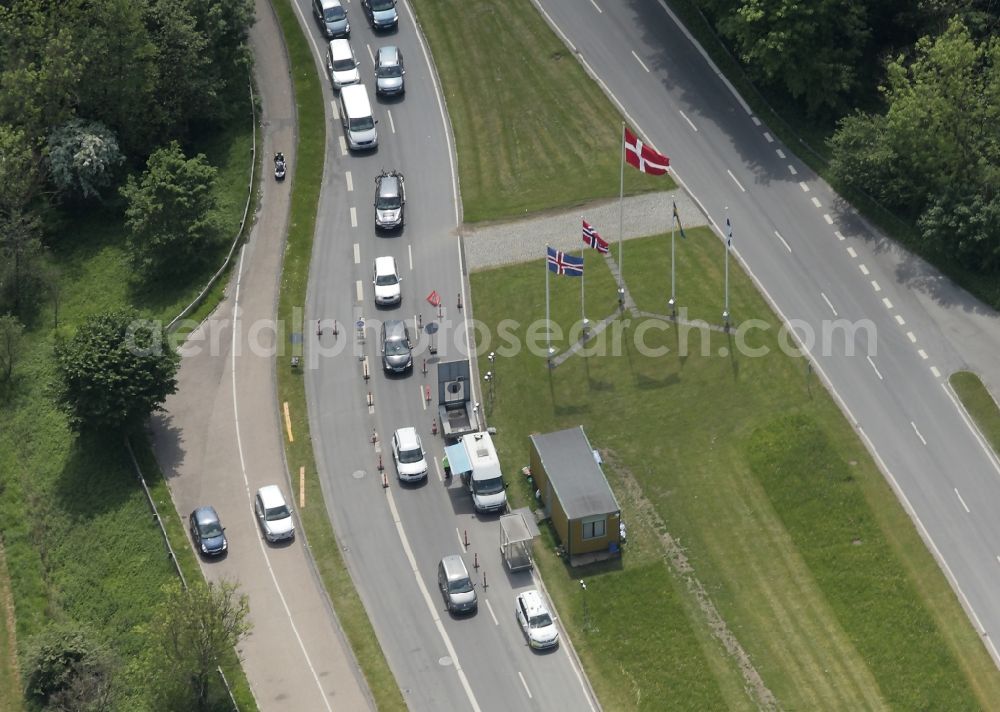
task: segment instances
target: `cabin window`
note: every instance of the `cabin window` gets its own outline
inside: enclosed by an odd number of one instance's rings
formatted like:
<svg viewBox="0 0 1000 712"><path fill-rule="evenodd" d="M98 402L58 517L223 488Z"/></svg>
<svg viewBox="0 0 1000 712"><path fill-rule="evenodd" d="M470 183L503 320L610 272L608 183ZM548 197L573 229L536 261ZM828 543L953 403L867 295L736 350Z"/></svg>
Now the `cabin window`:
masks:
<svg viewBox="0 0 1000 712"><path fill-rule="evenodd" d="M603 538L606 534L606 518L605 516L587 518L582 520L582 538L586 540L599 538Z"/></svg>

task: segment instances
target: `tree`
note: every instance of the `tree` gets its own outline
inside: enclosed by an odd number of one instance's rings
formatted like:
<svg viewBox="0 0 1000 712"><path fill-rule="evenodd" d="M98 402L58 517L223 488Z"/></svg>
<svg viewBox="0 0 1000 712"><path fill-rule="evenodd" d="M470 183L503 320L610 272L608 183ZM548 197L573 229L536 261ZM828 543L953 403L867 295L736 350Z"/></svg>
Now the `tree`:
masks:
<svg viewBox="0 0 1000 712"><path fill-rule="evenodd" d="M5 383L10 381L15 367L19 358L23 339L24 327L16 317L10 314L0 315L0 373Z"/></svg>
<svg viewBox="0 0 1000 712"><path fill-rule="evenodd" d="M162 660L153 666L159 682L159 694L168 701L171 709L205 710L209 708L211 683L222 660L231 653L240 640L251 630L248 597L239 593L237 584L223 580L218 583L195 583L186 591L176 583L165 587L166 597L154 622L154 634L162 646Z"/></svg>
<svg viewBox="0 0 1000 712"><path fill-rule="evenodd" d="M108 187L112 183L114 169L124 161L115 136L103 123L76 118L54 130L48 137L48 158L51 178L57 189L66 194L86 198L97 197L102 189Z"/></svg>
<svg viewBox="0 0 1000 712"><path fill-rule="evenodd" d="M36 189L38 181L38 162L25 132L10 125L0 125L0 215L8 215L13 211L24 210L31 200Z"/></svg>
<svg viewBox="0 0 1000 712"><path fill-rule="evenodd" d="M125 221L129 229L128 246L131 263L144 277L163 278L189 271L192 262L201 261L205 249L218 235L211 215L217 202L213 190L217 170L209 164L203 153L187 160L176 141L168 147L158 150L149 157L146 170L138 181L131 175L121 192L128 203Z"/></svg>
<svg viewBox="0 0 1000 712"><path fill-rule="evenodd" d="M37 295L40 278L43 253L43 247L40 240L41 226L38 216L19 207L6 213L0 210L0 307L5 307L22 318L35 303L33 296Z"/></svg>
<svg viewBox="0 0 1000 712"><path fill-rule="evenodd" d="M103 712L112 708L112 680L116 664L111 652L97 641L93 633L73 624L58 624L48 628L29 641L27 648L27 674L25 694L28 700L51 712Z"/></svg>
<svg viewBox="0 0 1000 712"><path fill-rule="evenodd" d="M177 354L171 349L160 324L141 319L134 310L119 310L89 316L70 341L56 345L57 376L56 391L57 401L68 416L71 427L78 431L112 430L128 432L142 426L153 411L161 410L166 397L176 391Z"/></svg>

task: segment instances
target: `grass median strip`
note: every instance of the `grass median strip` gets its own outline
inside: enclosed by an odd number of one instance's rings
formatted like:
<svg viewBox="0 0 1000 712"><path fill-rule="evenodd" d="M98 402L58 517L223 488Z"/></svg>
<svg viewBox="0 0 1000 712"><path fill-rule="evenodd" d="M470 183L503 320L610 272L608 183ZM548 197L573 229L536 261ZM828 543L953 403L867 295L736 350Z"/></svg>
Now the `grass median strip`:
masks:
<svg viewBox="0 0 1000 712"><path fill-rule="evenodd" d="M610 709L751 709L767 696L748 697L744 664L715 633L709 613L694 592L700 585L780 707L788 709L971 709L990 706L1000 692L1000 676L919 536L861 443L803 359L783 355L778 321L743 272L730 270L730 300L737 323L757 318L769 328L750 330L741 336L648 320L620 318L589 346L589 356L573 356L551 371L541 355L481 344L480 354L495 349L502 357L479 365L498 374L486 410L508 473L528 462L528 435L583 424L593 445L605 453L606 472L622 507L630 538L622 562L571 570L553 552L549 535L538 546L537 562L603 704ZM520 344L527 344L528 324L544 317L544 285L538 262L471 275L474 312L494 333L501 319L514 319ZM723 244L706 229L692 229L678 251L678 299L691 317L718 323L722 304ZM628 287L642 311L662 312L668 290L668 235L629 241ZM552 282L552 314L565 335L579 318L579 282L563 277ZM614 307L614 284L599 257L587 255L587 309ZM656 541L664 532L681 545L688 570L677 566ZM526 484L510 488L523 503L532 499ZM587 580L585 610L578 581ZM562 352L569 343L562 337L552 344Z"/></svg>
<svg viewBox="0 0 1000 712"><path fill-rule="evenodd" d="M953 373L949 380L952 387L995 453L1000 452L1000 408L976 373L965 371Z"/></svg>

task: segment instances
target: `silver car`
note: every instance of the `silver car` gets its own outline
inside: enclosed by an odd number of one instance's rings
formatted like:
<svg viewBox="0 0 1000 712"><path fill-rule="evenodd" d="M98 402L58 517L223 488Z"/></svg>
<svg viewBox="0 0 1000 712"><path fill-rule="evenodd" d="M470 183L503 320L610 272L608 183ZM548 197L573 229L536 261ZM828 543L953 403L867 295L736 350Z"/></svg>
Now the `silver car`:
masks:
<svg viewBox="0 0 1000 712"><path fill-rule="evenodd" d="M376 93L380 95L402 95L405 90L404 79L405 71L402 53L397 46L384 46L379 49L376 55L375 62Z"/></svg>
<svg viewBox="0 0 1000 712"><path fill-rule="evenodd" d="M254 506L260 526L268 542L274 542L293 539L295 534L294 526L291 509L288 505L280 488L276 485L269 485L259 489L256 494Z"/></svg>

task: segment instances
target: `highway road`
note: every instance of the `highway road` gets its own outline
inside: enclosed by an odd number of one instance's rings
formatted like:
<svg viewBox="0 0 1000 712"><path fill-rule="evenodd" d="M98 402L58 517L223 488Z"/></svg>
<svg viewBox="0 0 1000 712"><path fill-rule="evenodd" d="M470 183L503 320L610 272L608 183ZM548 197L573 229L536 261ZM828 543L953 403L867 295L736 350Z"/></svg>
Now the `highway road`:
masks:
<svg viewBox="0 0 1000 712"><path fill-rule="evenodd" d="M1000 625L1000 525L994 509L1000 502L1000 465L968 421L946 381L951 371L971 367L981 372L996 394L1000 381L995 356L1000 345L1000 323L995 313L978 303L923 262L888 242L868 225L763 125L674 19L662 0L533 0L553 26L626 115L671 161L677 175L718 229L731 217L737 254L786 323L797 324L797 332L817 335L809 347L817 368L882 469L948 577L991 655L1000 664L994 641ZM852 323L857 330L834 329L824 344L822 329L839 319ZM735 322L740 322L739 304L731 305Z"/></svg>
<svg viewBox="0 0 1000 712"><path fill-rule="evenodd" d="M449 128L437 81L408 3L399 2L399 30L375 36L356 1L345 4L352 26L351 41L378 120L379 148L371 154L347 153L331 89L325 84L329 130L323 189L319 205L306 316L313 323L323 319L322 337L309 328L305 351L310 423L326 503L347 564L407 703L412 710L592 709L596 705L567 645L544 655L531 652L514 621L514 592L534 586L530 574L506 575L499 557L500 530L496 517L475 517L469 496L441 479L442 440L430 432L437 408L425 400L423 388L429 386L436 400L435 358L464 358L467 350L458 298L464 288L457 227L461 218ZM462 553L478 582L479 613L465 620L449 616L436 585L436 566L442 555ZM389 441L395 428L415 425L433 462L426 485L401 486L396 482ZM377 235L374 228L374 179L382 168L400 170L406 178L406 226L397 234ZM378 325L386 318L407 318L415 343L413 374L389 378L382 373L378 351ZM372 54L385 43L400 46L406 62L406 94L403 99L375 100ZM394 255L403 275L401 306L383 310L374 307L371 282L373 259L383 255ZM438 313L424 298L433 290L443 296L437 357L429 353L426 335L418 340L419 326L438 320ZM306 0L298 0L300 20L306 26L319 71L323 71L324 46ZM381 456L389 487L384 489L377 465ZM355 324L365 320L365 340L359 341ZM363 379L363 357L368 359L371 380ZM421 373L425 357L429 373Z"/></svg>

